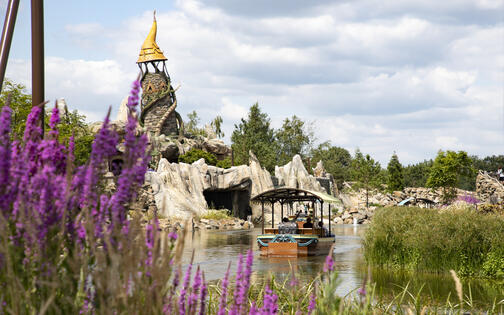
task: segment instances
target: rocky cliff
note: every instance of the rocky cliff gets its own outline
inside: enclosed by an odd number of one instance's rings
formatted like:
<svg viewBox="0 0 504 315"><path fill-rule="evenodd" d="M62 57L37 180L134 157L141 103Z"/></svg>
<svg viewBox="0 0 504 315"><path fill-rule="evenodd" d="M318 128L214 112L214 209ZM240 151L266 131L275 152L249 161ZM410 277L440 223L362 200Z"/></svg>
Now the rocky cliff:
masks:
<svg viewBox="0 0 504 315"><path fill-rule="evenodd" d="M493 203L497 203L504 200L504 186L498 179L483 171L479 171L476 180L476 192L478 197L481 201Z"/></svg>

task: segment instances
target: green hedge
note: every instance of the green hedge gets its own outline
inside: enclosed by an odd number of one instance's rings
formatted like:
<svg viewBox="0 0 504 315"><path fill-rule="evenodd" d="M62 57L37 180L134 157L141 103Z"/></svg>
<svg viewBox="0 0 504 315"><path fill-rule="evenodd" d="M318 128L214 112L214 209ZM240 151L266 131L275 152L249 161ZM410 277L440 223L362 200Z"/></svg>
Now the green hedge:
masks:
<svg viewBox="0 0 504 315"><path fill-rule="evenodd" d="M443 272L453 269L460 275L504 279L504 217L492 214L482 215L471 209L451 210L426 209L409 207L391 207L378 209L365 235L364 242L365 258L370 263L404 269Z"/></svg>

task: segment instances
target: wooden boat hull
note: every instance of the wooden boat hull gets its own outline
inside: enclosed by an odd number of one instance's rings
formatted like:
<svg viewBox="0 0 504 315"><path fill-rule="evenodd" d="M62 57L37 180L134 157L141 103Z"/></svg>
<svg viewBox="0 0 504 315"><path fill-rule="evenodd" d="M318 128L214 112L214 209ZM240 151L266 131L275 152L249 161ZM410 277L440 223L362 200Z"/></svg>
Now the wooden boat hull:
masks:
<svg viewBox="0 0 504 315"><path fill-rule="evenodd" d="M258 244L261 256L272 257L303 257L317 255L327 255L335 240L334 237L321 237L317 235L285 234L262 234L257 237Z"/></svg>

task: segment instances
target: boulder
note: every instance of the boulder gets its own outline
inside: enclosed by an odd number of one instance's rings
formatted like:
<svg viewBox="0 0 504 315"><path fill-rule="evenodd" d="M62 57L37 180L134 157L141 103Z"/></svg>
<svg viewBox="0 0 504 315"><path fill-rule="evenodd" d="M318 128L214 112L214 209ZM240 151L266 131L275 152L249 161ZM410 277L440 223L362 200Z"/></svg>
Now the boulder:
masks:
<svg viewBox="0 0 504 315"><path fill-rule="evenodd" d="M299 155L295 155L292 160L292 161L283 166L275 166L275 175L278 179L278 185L281 186L290 187L321 192L326 193L326 191L320 184L315 177L309 174L304 165Z"/></svg>

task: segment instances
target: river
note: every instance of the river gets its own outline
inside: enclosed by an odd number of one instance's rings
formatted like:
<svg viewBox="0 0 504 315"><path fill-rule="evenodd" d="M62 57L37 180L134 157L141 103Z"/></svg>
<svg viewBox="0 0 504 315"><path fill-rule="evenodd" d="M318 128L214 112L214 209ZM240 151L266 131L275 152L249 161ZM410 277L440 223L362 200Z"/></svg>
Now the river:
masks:
<svg viewBox="0 0 504 315"><path fill-rule="evenodd" d="M306 281L312 278L322 270L325 260L325 256L320 256L296 258L268 258L260 257L257 244L256 237L262 231L257 228L251 230L233 231L197 231L193 233L189 232L187 236L183 257L183 264L188 265L194 249L194 262L204 271L206 279L211 281L223 278L231 261L231 276L235 276L236 263L240 254L246 255L247 249L254 249L253 280L259 280L267 278L273 273L278 280L287 277L292 269L296 273L296 277L302 281ZM415 294L422 288L423 295L444 304L449 293L454 298L456 294L453 279L448 275L417 273L404 273L376 268L369 268L365 266L361 242L363 236L366 229L366 225L336 225L331 229L335 236L335 242L334 259L340 282L336 293L341 296L345 296L360 287L370 271L372 280L376 285L377 295L389 299L400 292L402 287L409 286L409 291ZM467 285L471 284L471 292L475 303L484 307L491 305L494 300L504 300L503 285L486 281L472 280L464 282L465 293L468 294Z"/></svg>

